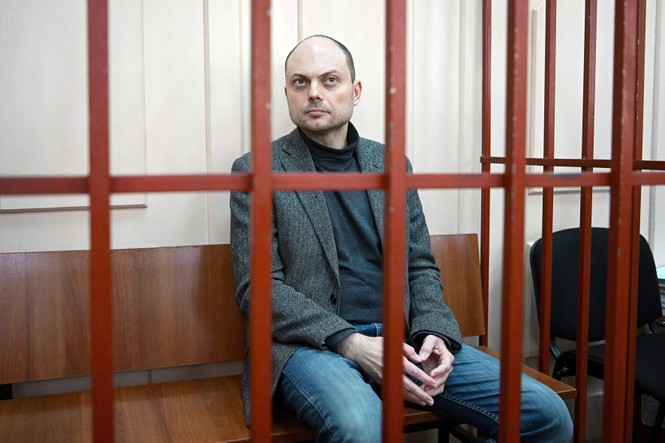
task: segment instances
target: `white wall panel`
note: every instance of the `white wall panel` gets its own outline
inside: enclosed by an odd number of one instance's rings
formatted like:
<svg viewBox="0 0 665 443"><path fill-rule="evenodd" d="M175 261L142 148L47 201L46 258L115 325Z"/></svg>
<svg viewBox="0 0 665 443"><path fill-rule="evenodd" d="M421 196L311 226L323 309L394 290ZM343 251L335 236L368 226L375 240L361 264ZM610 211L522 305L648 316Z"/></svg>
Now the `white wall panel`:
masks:
<svg viewBox="0 0 665 443"><path fill-rule="evenodd" d="M148 152L148 173L201 173L206 171L205 145L206 141L205 94L204 26L203 6L201 1L179 0L144 0L144 40L146 107L146 133L147 143L151 148Z"/></svg>
<svg viewBox="0 0 665 443"><path fill-rule="evenodd" d="M112 171L119 174L228 172L234 158L250 149L250 0L112 0L111 5L111 115ZM85 174L87 170L87 103L85 7L84 0L28 1L7 0L0 5L2 14L0 90L3 106L0 110L0 174L50 173ZM407 152L417 172L476 172L480 170L481 92L481 0L451 1L418 0L408 2ZM329 34L349 46L355 58L358 77L363 83L363 95L352 119L364 137L383 140L385 104L385 13L383 0L325 2L320 0L274 0L271 63L273 101L271 117L273 139L292 130L283 91L283 65L286 54L302 38L315 33ZM116 247L227 241L228 237L228 193L187 193L162 195L132 196L148 207L113 211L113 243ZM560 54L557 71L557 152L570 157L580 149L580 88L583 18L578 1L563 0L559 2ZM87 212L73 211L69 213L0 214L0 250L55 249L79 248L87 246ZM421 191L432 232L477 231L480 216L478 190ZM492 108L492 151L495 156L504 154L506 1L493 3ZM598 55L596 132L597 150L610 153L612 41L598 38ZM663 22L654 20L647 34L654 61L647 73L647 97L656 92L645 117L650 152L663 158L659 104L665 100L655 72L662 67L662 35L652 30ZM532 65L529 150L534 154L542 149L542 66ZM660 265L664 261L659 210L663 192L645 192L645 218ZM500 275L502 191L493 191L493 276ZM557 196L556 227L565 227L577 221L577 197L568 194ZM540 63L543 29L542 0L531 0L534 46L531 57ZM531 192L527 199L527 241L539 236L540 194ZM599 1L599 33L611 36L613 24L613 1ZM595 222L606 223L608 195L596 195ZM47 225L57 226L58 237L37 232ZM491 293L500 291L500 278L491 280Z"/></svg>
<svg viewBox="0 0 665 443"><path fill-rule="evenodd" d="M302 5L300 0L275 0L273 4L272 15L273 20L272 25L271 58L272 92L272 107L271 111L272 133L272 139L280 137L292 131L295 127L290 119L284 90L285 84L285 77L284 64L286 56L299 41L307 35L302 35L302 22L301 17Z"/></svg>
<svg viewBox="0 0 665 443"><path fill-rule="evenodd" d="M409 142L410 146L409 153L412 158L415 172L451 172L459 170L460 116L462 98L464 93L461 88L461 64L451 65L450 60L460 60L461 7L458 1L447 2L428 1L412 3L411 40L412 64L409 79ZM458 227L458 208L459 190L421 190L420 194L431 233L456 232Z"/></svg>
<svg viewBox="0 0 665 443"><path fill-rule="evenodd" d="M0 111L0 150L5 161L0 164L0 174L54 175L84 175L88 171L87 90L87 46L84 2L60 0L43 5L38 2L5 2L0 6L6 25L3 34L2 54L3 68L0 74L3 107ZM140 4L134 5L126 0L118 0L113 5L111 20L116 32L111 32L112 84L112 94L116 106L112 115L111 142L116 148L110 167L117 171L132 171L141 173L145 171L145 151L142 122L143 106L142 52L140 28L135 28L140 19ZM88 207L88 197L69 195L65 196L0 196L0 212L17 212L52 209L58 210ZM142 195L114 196L112 203L115 207L141 206L146 204Z"/></svg>
<svg viewBox="0 0 665 443"><path fill-rule="evenodd" d="M229 173L233 160L250 149L250 132L251 128L250 115L250 75L249 28L250 22L249 3L242 0L206 0L207 5L206 36L206 74L207 78L206 101L208 132L207 148L208 152L207 173ZM208 241L212 243L223 243L229 241L229 193L225 192L209 193L207 200Z"/></svg>

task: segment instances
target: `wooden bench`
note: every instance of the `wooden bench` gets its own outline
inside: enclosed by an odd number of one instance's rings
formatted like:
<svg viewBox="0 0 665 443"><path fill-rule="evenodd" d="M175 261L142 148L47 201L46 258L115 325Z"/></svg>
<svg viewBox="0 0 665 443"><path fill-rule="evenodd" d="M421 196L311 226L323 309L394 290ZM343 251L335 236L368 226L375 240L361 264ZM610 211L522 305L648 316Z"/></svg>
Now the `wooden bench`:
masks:
<svg viewBox="0 0 665 443"><path fill-rule="evenodd" d="M245 322L235 305L229 245L198 246L113 250L114 370L120 372L215 364L242 360L245 349ZM0 385L90 375L89 253L84 251L0 253ZM244 426L239 374L119 388L115 392L115 440L125 442L172 441L195 442L217 441L238 442L249 441L250 431ZM0 401L0 441L88 442L92 440L91 397L89 391ZM464 336L484 334L477 238L474 234L432 236L432 247L443 274L446 300L458 317ZM314 438L314 433L288 413L275 410L274 441L300 441ZM451 423L435 414L404 407L404 420L407 431L430 428L448 430ZM575 397L575 389L525 366L525 371L545 383L566 399Z"/></svg>

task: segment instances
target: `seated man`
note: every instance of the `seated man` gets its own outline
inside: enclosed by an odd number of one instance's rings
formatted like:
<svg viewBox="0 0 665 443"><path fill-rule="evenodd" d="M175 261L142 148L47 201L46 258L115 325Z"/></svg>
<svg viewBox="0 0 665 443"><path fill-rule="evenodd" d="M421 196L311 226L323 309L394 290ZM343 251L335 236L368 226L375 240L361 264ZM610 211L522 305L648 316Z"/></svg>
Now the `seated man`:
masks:
<svg viewBox="0 0 665 443"><path fill-rule="evenodd" d="M380 389L383 353L382 323L382 249L384 208L382 191L331 191L327 192L278 192L274 194L272 252L273 344L273 394L317 432L317 441L356 441L365 443L381 441L381 408ZM458 323L444 300L437 267L429 247L429 234L417 192L407 191L407 261L405 298L404 397L408 402L475 426L490 438L497 438L499 416L499 364L496 359L462 343ZM344 45L328 36L316 35L305 39L290 52L285 63L286 93L290 117L298 128L273 142L273 170L283 172L383 172L384 145L360 137L350 120L361 95L362 85L356 78L352 56ZM522 380L522 441L547 442L569 442L573 425L565 404L553 391L525 375ZM237 302L244 316L248 316L250 298L249 241L249 193L233 192L231 198L231 241ZM251 171L249 154L234 161L233 172ZM247 361L243 385L246 417L249 417L248 372L252 366Z"/></svg>

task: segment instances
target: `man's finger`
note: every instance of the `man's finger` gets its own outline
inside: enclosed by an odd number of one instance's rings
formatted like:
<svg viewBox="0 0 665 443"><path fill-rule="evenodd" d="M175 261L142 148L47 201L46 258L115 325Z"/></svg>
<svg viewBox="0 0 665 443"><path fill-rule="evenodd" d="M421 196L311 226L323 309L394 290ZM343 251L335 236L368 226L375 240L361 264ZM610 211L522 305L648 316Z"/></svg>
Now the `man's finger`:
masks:
<svg viewBox="0 0 665 443"><path fill-rule="evenodd" d="M416 352L414 348L406 343L403 343L403 355L413 362L420 363L422 360L419 354Z"/></svg>
<svg viewBox="0 0 665 443"><path fill-rule="evenodd" d="M404 398L409 402L423 406L431 406L433 403L433 398L410 379L404 375L403 379L404 385Z"/></svg>
<svg viewBox="0 0 665 443"><path fill-rule="evenodd" d="M420 368L404 357L403 358L404 372L413 378L417 380L423 384L421 385L434 386L438 386L439 384L436 380Z"/></svg>

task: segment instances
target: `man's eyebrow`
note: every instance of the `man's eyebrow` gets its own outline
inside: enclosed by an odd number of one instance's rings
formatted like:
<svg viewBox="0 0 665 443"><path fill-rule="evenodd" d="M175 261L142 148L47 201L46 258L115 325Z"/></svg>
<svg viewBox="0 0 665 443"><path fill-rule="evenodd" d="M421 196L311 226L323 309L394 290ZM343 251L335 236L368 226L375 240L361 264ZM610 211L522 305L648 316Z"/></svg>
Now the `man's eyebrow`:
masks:
<svg viewBox="0 0 665 443"><path fill-rule="evenodd" d="M323 73L315 75L317 77L323 77L328 76L334 74L340 74L340 71L336 69L332 69ZM308 78L309 76L298 72L294 72L288 76L289 79L304 78Z"/></svg>
<svg viewBox="0 0 665 443"><path fill-rule="evenodd" d="M332 70L327 71L320 75L319 77L323 77L328 76L332 74L338 74L341 72L336 69L332 69Z"/></svg>

